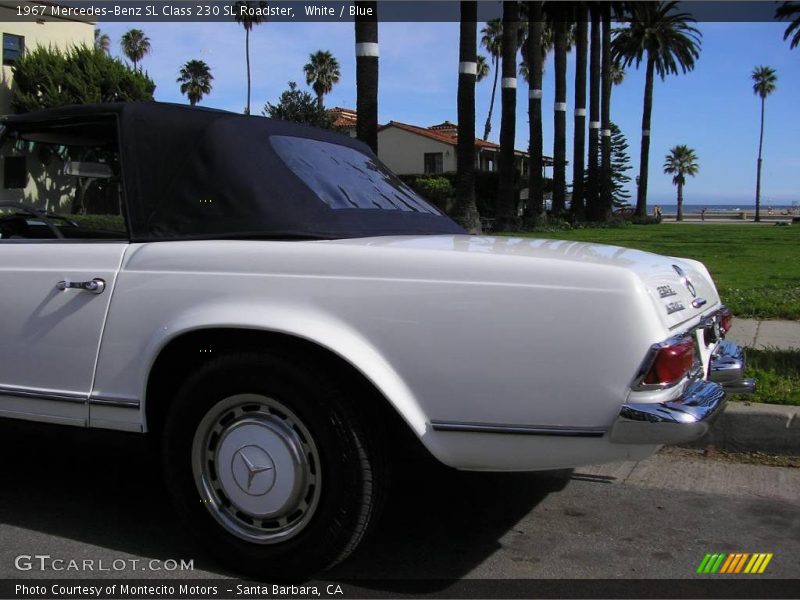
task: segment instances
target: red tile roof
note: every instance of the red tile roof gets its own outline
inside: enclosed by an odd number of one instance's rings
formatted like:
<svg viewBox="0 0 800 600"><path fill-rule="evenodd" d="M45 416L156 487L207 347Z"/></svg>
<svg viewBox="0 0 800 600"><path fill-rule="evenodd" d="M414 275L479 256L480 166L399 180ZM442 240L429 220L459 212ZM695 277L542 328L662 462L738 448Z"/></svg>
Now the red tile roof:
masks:
<svg viewBox="0 0 800 600"><path fill-rule="evenodd" d="M379 127L379 131L393 127L450 145L456 146L457 142L457 125L448 122L428 128L424 128L396 121L391 121L387 124ZM476 147L489 150L500 150L499 144L477 138L476 137L475 142ZM515 150L516 153L528 156L528 153L520 150ZM450 134L451 127L456 129Z"/></svg>
<svg viewBox="0 0 800 600"><path fill-rule="evenodd" d="M391 121L387 124L379 126L379 131L393 127L453 146L457 146L457 125L446 120L442 123L426 128L396 121ZM357 114L355 110L339 107L335 107L328 110L335 115L334 126L342 128L355 128L357 119ZM500 145L495 143L476 138L475 142L476 148L494 151L499 151ZM544 157L546 165L551 165L553 160L549 157ZM516 154L527 156L527 152L520 150L515 150Z"/></svg>
<svg viewBox="0 0 800 600"><path fill-rule="evenodd" d="M334 126L338 128L354 128L356 125L357 115L355 110L339 107L335 107L328 110L328 112L333 114L335 118Z"/></svg>

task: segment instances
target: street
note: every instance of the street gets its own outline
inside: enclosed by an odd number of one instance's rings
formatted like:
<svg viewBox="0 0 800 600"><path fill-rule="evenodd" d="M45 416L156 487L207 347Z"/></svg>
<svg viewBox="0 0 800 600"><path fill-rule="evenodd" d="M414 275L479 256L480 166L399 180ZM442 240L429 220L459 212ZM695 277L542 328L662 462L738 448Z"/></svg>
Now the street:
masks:
<svg viewBox="0 0 800 600"><path fill-rule="evenodd" d="M623 463L552 474L461 473L430 466L406 465L399 476L377 532L348 561L323 576L327 580L369 579L378 596L382 588L378 580L488 578L692 578L705 553L762 552L774 555L762 577L797 578L800 574L800 468L741 463L703 455L698 451L669 449L642 463ZM158 473L153 473L142 438L107 432L74 430L3 421L0 425L1 470L0 505L0 578L140 578L199 579L235 576L218 566L187 537L166 505ZM193 560L194 571L140 570L90 572L31 568L23 572L14 567L19 555L46 555L67 560L120 561Z"/></svg>

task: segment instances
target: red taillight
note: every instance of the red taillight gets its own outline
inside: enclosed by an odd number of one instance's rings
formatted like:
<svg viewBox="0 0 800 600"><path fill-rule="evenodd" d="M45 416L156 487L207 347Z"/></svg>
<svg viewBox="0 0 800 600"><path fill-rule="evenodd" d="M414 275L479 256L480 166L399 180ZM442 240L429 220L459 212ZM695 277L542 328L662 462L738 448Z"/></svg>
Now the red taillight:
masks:
<svg viewBox="0 0 800 600"><path fill-rule="evenodd" d="M720 314L719 321L719 325L720 333L724 336L731 329L733 316L731 311L727 309L723 309L723 310Z"/></svg>
<svg viewBox="0 0 800 600"><path fill-rule="evenodd" d="M693 338L685 338L670 345L659 348L654 361L644 380L644 384L671 385L683 379L693 366L695 353L695 343Z"/></svg>

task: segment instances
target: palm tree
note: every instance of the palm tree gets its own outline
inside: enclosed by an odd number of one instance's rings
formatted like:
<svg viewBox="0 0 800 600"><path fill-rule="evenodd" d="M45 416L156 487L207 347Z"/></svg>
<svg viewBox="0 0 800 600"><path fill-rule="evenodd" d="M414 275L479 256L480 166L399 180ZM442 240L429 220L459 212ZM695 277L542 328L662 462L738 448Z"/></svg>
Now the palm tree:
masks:
<svg viewBox="0 0 800 600"><path fill-rule="evenodd" d="M338 83L341 75L338 60L328 51L319 50L311 55L309 61L304 67L304 71L306 76L306 83L311 85L317 97L318 107L323 110L323 97L332 91L333 86Z"/></svg>
<svg viewBox="0 0 800 600"><path fill-rule="evenodd" d="M534 222L538 220L543 209L543 193L544 189L543 172L542 98L542 86L545 45L544 35L545 27L543 19L542 2L538 1L528 2L528 37L525 44L526 52L525 66L530 65L531 69L528 73L522 72L529 85L529 127L530 149L528 216Z"/></svg>
<svg viewBox="0 0 800 600"><path fill-rule="evenodd" d="M518 2L506 0L503 5L502 66L501 99L501 118L500 147L498 163L498 205L496 226L498 230L503 231L518 229L519 222L517 208L514 155L516 115L517 51L517 24L519 15Z"/></svg>
<svg viewBox="0 0 800 600"><path fill-rule="evenodd" d="M488 76L490 68L488 63L483 55L477 54L476 59L476 82L480 82Z"/></svg>
<svg viewBox="0 0 800 600"><path fill-rule="evenodd" d="M190 60L181 68L176 82L181 83L180 92L187 96L191 106L195 106L204 96L211 94L213 77L210 71L210 67L203 61L199 60Z"/></svg>
<svg viewBox="0 0 800 600"><path fill-rule="evenodd" d="M611 83L613 87L620 85L623 83L626 73L624 68L618 63L612 62L610 66L609 73Z"/></svg>
<svg viewBox="0 0 800 600"><path fill-rule="evenodd" d="M578 218L582 218L584 211L584 177L586 125L586 102L588 37L587 9L586 4L578 1L575 5L576 52L575 83L574 133L573 154L573 174L572 213Z"/></svg>
<svg viewBox="0 0 800 600"><path fill-rule="evenodd" d="M487 22L485 26L481 30L482 37L481 44L488 52L492 60L494 72L494 78L488 114L484 128L483 140L487 140L491 130L491 122L496 93L497 84L502 46L502 22L498 19L494 19Z"/></svg>
<svg viewBox="0 0 800 600"><path fill-rule="evenodd" d="M663 168L665 174L673 175L673 184L677 186L677 221L683 221L683 187L686 182L686 176L695 176L699 170L698 159L694 150L685 145L677 145L670 150L669 154L666 155Z"/></svg>
<svg viewBox="0 0 800 600"><path fill-rule="evenodd" d="M775 17L781 20L791 20L783 36L784 40L791 38L790 48L793 49L800 45L800 2L785 1L781 6L776 9Z"/></svg>
<svg viewBox="0 0 800 600"><path fill-rule="evenodd" d="M777 78L775 70L766 66L759 66L754 69L751 76L753 81L753 92L761 98L761 112L760 127L759 146L757 164L756 199L756 206L755 221L760 222L760 202L761 180L763 138L764 130L765 104L766 97L775 91L776 87Z"/></svg>
<svg viewBox="0 0 800 600"><path fill-rule="evenodd" d="M618 31L611 45L613 59L625 66L635 63L637 67L646 59L646 72L643 109L640 166L636 214L643 217L647 210L647 191L651 117L652 111L654 74L658 74L662 80L669 74L678 74L679 69L684 73L692 70L699 55L701 32L691 25L695 20L687 13L676 12L677 1L663 2L640 2L633 5L629 25Z"/></svg>
<svg viewBox="0 0 800 600"><path fill-rule="evenodd" d="M481 234L481 225L475 198L475 86L478 72L477 49L477 5L474 1L469 0L460 2L460 27L458 85L457 99L458 119L456 197L455 220L471 233ZM484 60L483 66L488 68Z"/></svg>
<svg viewBox="0 0 800 600"><path fill-rule="evenodd" d="M359 9L355 21L356 84L357 88L357 113L356 130L357 138L371 147L377 155L378 105L379 57L377 8L377 2L358 1L354 4Z"/></svg>
<svg viewBox="0 0 800 600"><path fill-rule="evenodd" d="M613 83L611 73L612 64L611 55L611 43L612 37L611 30L612 12L610 3L602 4L601 11L601 110L600 163L598 193L599 193L598 216L605 220L610 217L613 206L613 196L611 166L612 157L611 138L611 117L610 110L611 90Z"/></svg>
<svg viewBox="0 0 800 600"><path fill-rule="evenodd" d="M150 40L141 29L131 29L122 35L120 43L122 51L125 55L133 64L134 71L138 64L146 55L150 53L151 47Z"/></svg>
<svg viewBox="0 0 800 600"><path fill-rule="evenodd" d="M243 26L245 33L246 66L247 82L247 98L245 110L245 114L250 114L251 104L251 80L250 57L250 33L253 28L264 21L265 17L261 16L262 10L267 7L267 3L263 1L254 2L246 1L237 1L234 6L235 21Z"/></svg>
<svg viewBox="0 0 800 600"><path fill-rule="evenodd" d="M599 151L601 80L601 33L600 10L599 5L593 4L590 9L591 29L591 38L589 66L590 71L589 92L589 131L586 194L587 213L592 220L600 219L599 200L599 161L600 155Z"/></svg>
<svg viewBox="0 0 800 600"><path fill-rule="evenodd" d="M541 58L542 56L541 72L545 73L544 62L549 54L553 49L553 30L550 23L546 20L544 7L542 6L540 18L542 19L541 26ZM522 57L519 67L519 75L523 77L526 81L530 83L531 76L529 66L529 60L527 56L527 51L524 51ZM526 48L528 43L529 37L528 32L532 31L531 24L536 21L529 21L525 29L525 36L520 47ZM568 32L567 46L570 51L572 42L572 35ZM531 10L529 7L528 11L529 15Z"/></svg>
<svg viewBox="0 0 800 600"><path fill-rule="evenodd" d="M558 2L550 5L554 27L554 58L555 80L554 130L552 215L559 216L564 211L566 202L566 112L567 90L566 74L567 60L567 9Z"/></svg>
<svg viewBox="0 0 800 600"><path fill-rule="evenodd" d="M101 51L106 54L110 54L110 49L111 43L110 36L102 31L96 27L94 31L95 47L98 51Z"/></svg>

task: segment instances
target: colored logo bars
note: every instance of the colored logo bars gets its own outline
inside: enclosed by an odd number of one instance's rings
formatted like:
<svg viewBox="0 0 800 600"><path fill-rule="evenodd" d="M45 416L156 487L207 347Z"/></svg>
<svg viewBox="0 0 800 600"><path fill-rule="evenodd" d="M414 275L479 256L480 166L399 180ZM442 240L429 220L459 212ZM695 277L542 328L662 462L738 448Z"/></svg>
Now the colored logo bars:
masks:
<svg viewBox="0 0 800 600"><path fill-rule="evenodd" d="M716 553L712 554L706 554L695 572L701 574L763 574L767 566L773 557L773 553L732 553L728 554L724 553Z"/></svg>

